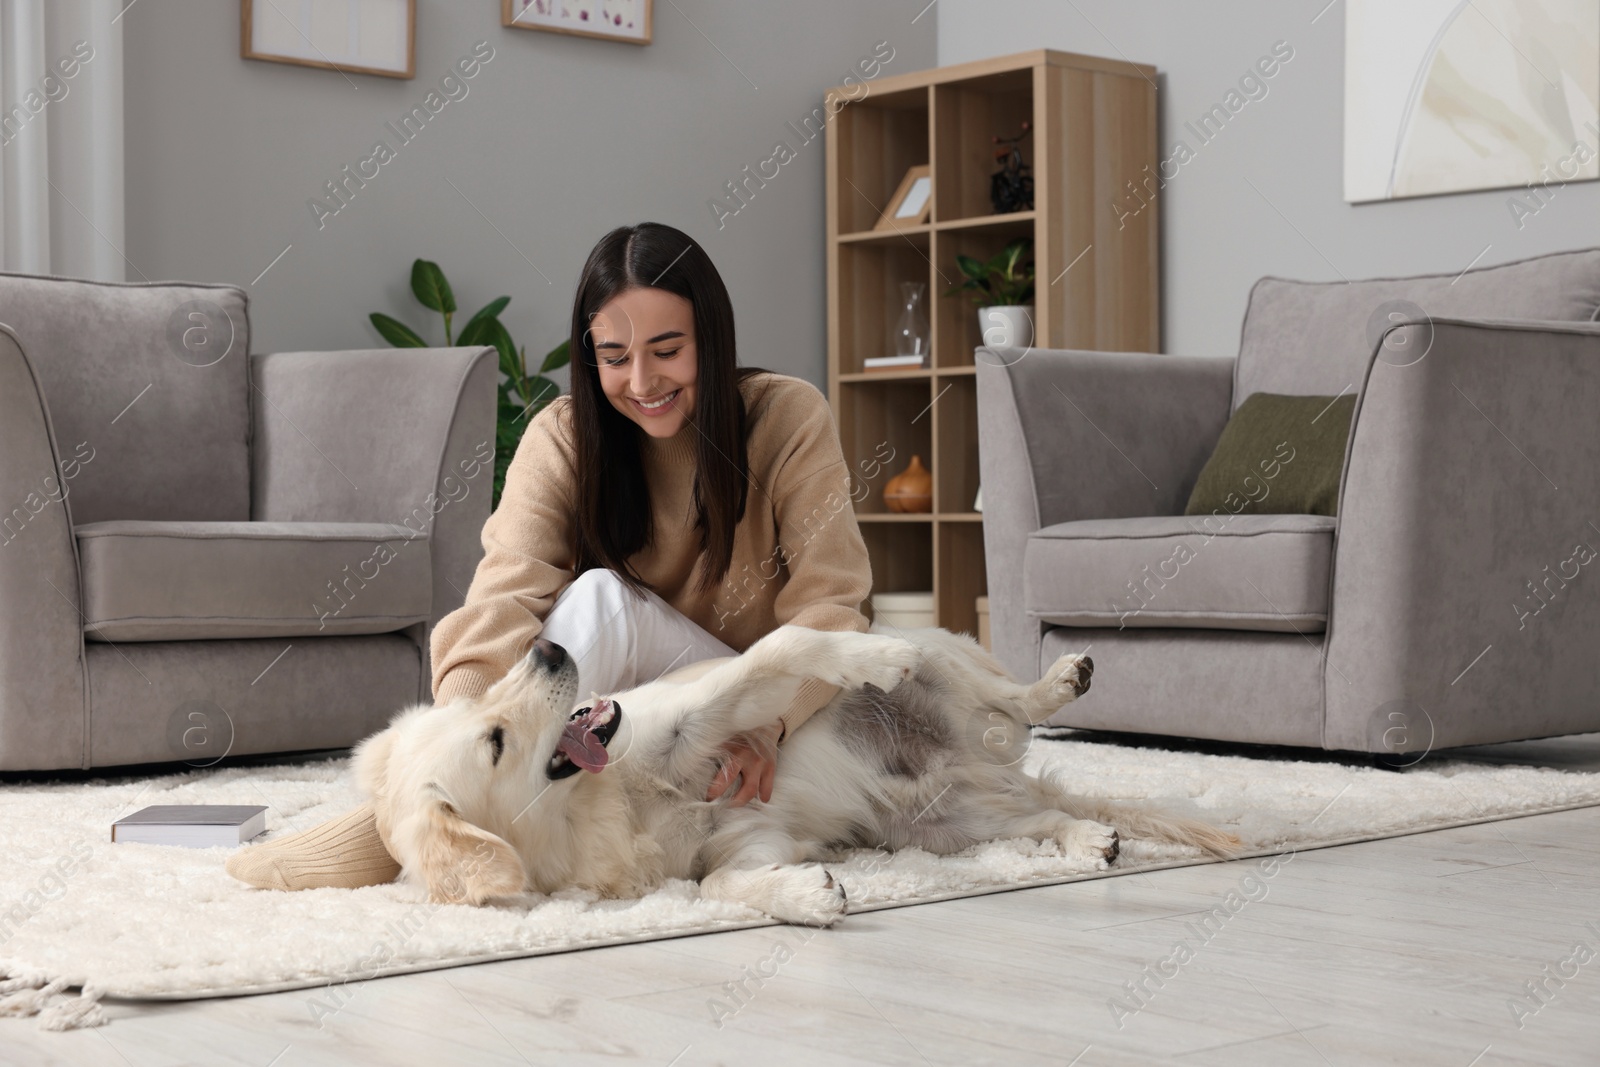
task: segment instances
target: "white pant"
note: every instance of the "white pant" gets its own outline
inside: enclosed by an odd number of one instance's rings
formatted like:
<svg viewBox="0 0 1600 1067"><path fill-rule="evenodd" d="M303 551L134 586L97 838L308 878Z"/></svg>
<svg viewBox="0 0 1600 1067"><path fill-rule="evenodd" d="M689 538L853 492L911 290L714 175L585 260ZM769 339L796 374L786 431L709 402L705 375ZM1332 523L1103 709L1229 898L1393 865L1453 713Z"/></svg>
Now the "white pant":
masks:
<svg viewBox="0 0 1600 1067"><path fill-rule="evenodd" d="M560 593L546 616L540 636L562 646L578 664L580 695L615 693L651 681L668 672L705 659L739 654L649 590L643 590L643 599L631 592L613 570L595 567L582 573Z"/></svg>

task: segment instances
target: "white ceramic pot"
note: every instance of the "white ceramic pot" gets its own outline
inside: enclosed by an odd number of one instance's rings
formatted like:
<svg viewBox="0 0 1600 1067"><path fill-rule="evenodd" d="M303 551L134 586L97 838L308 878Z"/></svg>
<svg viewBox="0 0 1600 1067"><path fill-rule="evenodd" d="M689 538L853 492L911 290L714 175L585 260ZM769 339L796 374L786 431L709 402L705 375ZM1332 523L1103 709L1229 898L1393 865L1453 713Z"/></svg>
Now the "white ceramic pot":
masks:
<svg viewBox="0 0 1600 1067"><path fill-rule="evenodd" d="M984 345L990 347L1030 347L1034 340L1033 305L998 306L985 306L978 309L980 332Z"/></svg>

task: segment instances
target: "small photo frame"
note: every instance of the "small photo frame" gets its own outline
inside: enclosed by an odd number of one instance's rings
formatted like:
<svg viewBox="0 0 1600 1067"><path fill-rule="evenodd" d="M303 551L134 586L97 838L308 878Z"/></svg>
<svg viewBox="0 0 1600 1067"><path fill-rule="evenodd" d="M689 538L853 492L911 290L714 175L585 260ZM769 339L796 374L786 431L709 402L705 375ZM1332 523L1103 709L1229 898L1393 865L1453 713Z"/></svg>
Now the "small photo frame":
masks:
<svg viewBox="0 0 1600 1067"><path fill-rule="evenodd" d="M404 79L414 78L416 0L241 0L241 54L242 58Z"/></svg>
<svg viewBox="0 0 1600 1067"><path fill-rule="evenodd" d="M917 165L909 168L877 223L872 227L876 231L891 230L923 224L928 220L932 201L932 181L930 165Z"/></svg>
<svg viewBox="0 0 1600 1067"><path fill-rule="evenodd" d="M653 0L502 0L502 22L504 26L591 37L642 45L651 44L652 34Z"/></svg>

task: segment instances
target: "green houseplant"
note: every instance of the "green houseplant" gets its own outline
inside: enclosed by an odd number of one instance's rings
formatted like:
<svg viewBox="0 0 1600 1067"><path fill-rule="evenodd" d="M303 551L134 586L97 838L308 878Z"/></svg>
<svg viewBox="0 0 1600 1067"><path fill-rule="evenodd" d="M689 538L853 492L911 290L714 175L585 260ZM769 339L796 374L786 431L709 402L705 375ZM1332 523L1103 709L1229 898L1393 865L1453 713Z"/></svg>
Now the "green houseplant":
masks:
<svg viewBox="0 0 1600 1067"><path fill-rule="evenodd" d="M422 306L442 314L446 346L492 345L497 351L500 370L506 379L499 384L492 508L498 506L507 469L526 428L538 411L560 393L560 386L543 375L570 362L570 342L565 340L547 353L535 372L530 373L525 346L519 349L498 317L510 303L510 296L500 296L475 312L452 339L452 321L457 308L453 291L438 264L419 258L413 262L410 288ZM368 317L378 333L394 347L428 347L422 336L405 324L383 313L373 313Z"/></svg>
<svg viewBox="0 0 1600 1067"><path fill-rule="evenodd" d="M945 295L967 292L978 308L980 330L985 344L1027 346L1033 343L1033 307L1031 302L1035 292L1035 267L1031 258L1023 260L1032 251L1032 238L1018 237L1009 242L1001 251L985 262L961 253L956 256L957 265L964 277L961 283L951 287Z"/></svg>

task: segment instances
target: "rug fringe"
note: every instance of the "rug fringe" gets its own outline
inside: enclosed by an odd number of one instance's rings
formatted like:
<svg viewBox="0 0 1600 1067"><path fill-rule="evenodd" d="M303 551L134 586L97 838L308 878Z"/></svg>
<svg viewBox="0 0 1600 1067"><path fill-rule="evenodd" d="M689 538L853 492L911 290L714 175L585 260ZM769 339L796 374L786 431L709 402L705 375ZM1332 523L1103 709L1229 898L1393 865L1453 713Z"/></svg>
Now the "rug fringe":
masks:
<svg viewBox="0 0 1600 1067"><path fill-rule="evenodd" d="M51 978L41 973L10 973L0 983L0 1004L0 1016L22 1017L37 1016L40 1030L58 1031L101 1026L109 1021L100 1003L102 991L86 982L76 998L66 991L73 983L64 978Z"/></svg>
<svg viewBox="0 0 1600 1067"><path fill-rule="evenodd" d="M79 996L65 998L40 1013L38 1024L40 1029L50 1031L61 1031L102 1026L109 1021L100 1003L101 990L86 984L82 988Z"/></svg>

